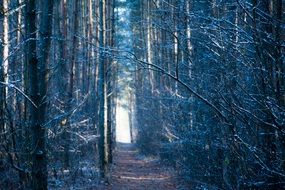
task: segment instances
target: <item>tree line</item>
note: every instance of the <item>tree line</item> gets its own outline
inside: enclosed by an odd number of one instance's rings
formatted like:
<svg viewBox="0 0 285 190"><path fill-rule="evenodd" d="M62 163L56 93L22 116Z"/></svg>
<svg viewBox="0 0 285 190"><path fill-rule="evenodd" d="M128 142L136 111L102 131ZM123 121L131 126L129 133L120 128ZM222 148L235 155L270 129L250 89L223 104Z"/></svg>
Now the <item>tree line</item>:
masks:
<svg viewBox="0 0 285 190"><path fill-rule="evenodd" d="M207 0L203 1L187 0L157 0L155 1L134 1L128 4L132 11L133 52L128 53L127 58L137 63L134 78L133 110L136 126L136 141L142 152L152 155L158 155L167 164L171 165L195 187L203 186L212 189L284 189L284 159L285 151L284 120L285 116L284 39L284 2L280 0L257 1L253 0Z"/></svg>
<svg viewBox="0 0 285 190"><path fill-rule="evenodd" d="M11 188L30 189L47 189L51 181L47 180L62 178L66 173L73 180L80 175L79 168L94 167L99 168L98 175L104 177L108 170L108 166L112 161L112 141L115 121L111 119L115 114L116 92L116 67L113 57L110 52L115 43L113 35L115 27L114 0L73 0L69 1L53 0L0 0L0 7L0 67L0 145L0 180L1 188L7 189ZM91 166L83 160L91 160Z"/></svg>

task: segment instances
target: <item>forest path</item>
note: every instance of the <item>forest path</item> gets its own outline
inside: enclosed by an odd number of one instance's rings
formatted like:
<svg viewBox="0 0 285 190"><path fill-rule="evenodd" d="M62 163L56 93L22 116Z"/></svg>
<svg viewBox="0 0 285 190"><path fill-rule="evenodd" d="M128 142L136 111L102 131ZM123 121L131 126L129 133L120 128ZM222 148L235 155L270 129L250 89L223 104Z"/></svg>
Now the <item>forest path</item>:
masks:
<svg viewBox="0 0 285 190"><path fill-rule="evenodd" d="M111 172L110 181L110 185L106 186L105 190L167 190L172 190L176 189L174 181L174 171L171 172L170 168L165 167L161 165L158 159L154 159L148 158L141 156L135 146L131 144L123 144L119 143L117 147L117 150L114 157L114 163Z"/></svg>

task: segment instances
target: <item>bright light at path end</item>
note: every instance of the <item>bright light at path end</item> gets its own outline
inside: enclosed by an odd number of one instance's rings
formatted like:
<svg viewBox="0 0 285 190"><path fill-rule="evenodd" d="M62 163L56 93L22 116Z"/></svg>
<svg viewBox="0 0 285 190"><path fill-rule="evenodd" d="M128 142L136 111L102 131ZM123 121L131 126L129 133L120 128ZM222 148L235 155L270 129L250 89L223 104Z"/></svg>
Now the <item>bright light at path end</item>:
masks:
<svg viewBox="0 0 285 190"><path fill-rule="evenodd" d="M129 121L128 110L127 110L122 107L117 107L116 122L116 141L119 142L125 143L129 143L131 142L130 133L130 128Z"/></svg>

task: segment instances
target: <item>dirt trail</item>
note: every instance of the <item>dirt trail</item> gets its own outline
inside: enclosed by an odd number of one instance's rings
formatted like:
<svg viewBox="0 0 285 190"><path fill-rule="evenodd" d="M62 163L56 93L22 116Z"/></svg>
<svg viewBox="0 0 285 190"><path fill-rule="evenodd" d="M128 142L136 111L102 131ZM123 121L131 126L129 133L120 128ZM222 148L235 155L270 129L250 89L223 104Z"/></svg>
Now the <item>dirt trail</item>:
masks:
<svg viewBox="0 0 285 190"><path fill-rule="evenodd" d="M130 144L119 144L115 156L114 165L112 168L110 180L111 185L105 186L104 190L172 190L176 189L173 177L168 169L162 166L157 159L144 158L140 156L135 146Z"/></svg>

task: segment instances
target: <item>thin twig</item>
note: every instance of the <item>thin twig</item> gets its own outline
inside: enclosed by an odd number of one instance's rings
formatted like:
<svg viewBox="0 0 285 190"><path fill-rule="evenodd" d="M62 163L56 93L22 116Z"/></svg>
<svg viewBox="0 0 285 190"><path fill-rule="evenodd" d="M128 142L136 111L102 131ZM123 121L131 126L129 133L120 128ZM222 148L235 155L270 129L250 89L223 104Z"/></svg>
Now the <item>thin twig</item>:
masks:
<svg viewBox="0 0 285 190"><path fill-rule="evenodd" d="M2 82L0 80L0 84L8 87L9 88L13 88L14 89L24 96L35 108L39 108L38 107L31 99L31 98L20 89L15 85L14 84Z"/></svg>

